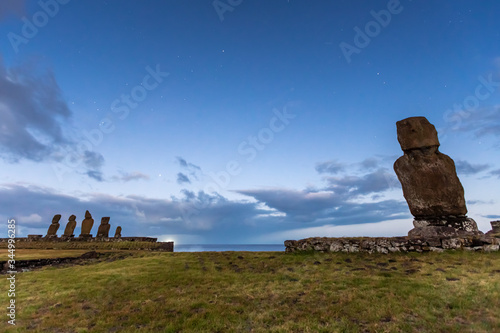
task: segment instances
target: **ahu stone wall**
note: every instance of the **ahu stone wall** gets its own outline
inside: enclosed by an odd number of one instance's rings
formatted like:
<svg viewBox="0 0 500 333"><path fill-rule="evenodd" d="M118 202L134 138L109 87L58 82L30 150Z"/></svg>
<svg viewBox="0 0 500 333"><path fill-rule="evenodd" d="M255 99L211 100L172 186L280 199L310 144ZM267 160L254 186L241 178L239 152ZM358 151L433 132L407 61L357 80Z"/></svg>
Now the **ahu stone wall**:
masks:
<svg viewBox="0 0 500 333"><path fill-rule="evenodd" d="M475 251L500 251L500 238L484 235L476 237L469 237L453 238L439 237L426 239L420 238L398 237L376 237L342 238L316 237L299 240L288 240L284 242L287 253L310 251L325 252L356 252L379 253L404 252L426 252L428 251L441 252L445 250L456 250L461 249Z"/></svg>
<svg viewBox="0 0 500 333"><path fill-rule="evenodd" d="M121 242L125 241L140 242L150 242L154 243L157 242L157 238L145 237L133 237L107 238L103 237L89 238L78 238L80 237L70 238L56 237L46 238L41 235L28 235L28 237L15 237L16 242ZM0 238L0 243L8 242L9 238Z"/></svg>

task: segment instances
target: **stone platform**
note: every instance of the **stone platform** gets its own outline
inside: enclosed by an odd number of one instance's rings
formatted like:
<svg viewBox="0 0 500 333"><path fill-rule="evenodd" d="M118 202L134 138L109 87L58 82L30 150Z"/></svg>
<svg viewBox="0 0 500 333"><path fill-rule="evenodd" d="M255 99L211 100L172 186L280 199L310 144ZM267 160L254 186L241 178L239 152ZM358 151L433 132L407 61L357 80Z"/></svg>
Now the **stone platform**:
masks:
<svg viewBox="0 0 500 333"><path fill-rule="evenodd" d="M86 237L82 238L78 237L59 237L55 236L47 237L42 237L42 235L28 235L28 237L23 237L15 238L16 248L22 249L37 248L56 248L60 249L64 248L73 249L82 248L80 244L83 243L89 243L90 248L96 247L99 248L99 243L116 243L116 250L124 247L119 244L125 242L130 242L145 243L144 248L155 251L174 252L174 242L158 242L157 238L145 237L125 237L117 238L95 237L97 238ZM10 238L0 238L0 248L7 248L8 242ZM110 249L110 244L105 247ZM145 245L149 243L152 246Z"/></svg>
<svg viewBox="0 0 500 333"><path fill-rule="evenodd" d="M56 236L44 237L41 235L28 235L28 237L15 237L16 242L73 242L121 242L125 241L140 242L157 242L157 238L145 237L123 237L117 238L109 237L63 237L65 236L58 237ZM7 242L9 238L0 238L0 243Z"/></svg>
<svg viewBox="0 0 500 333"><path fill-rule="evenodd" d="M441 252L445 250L456 250L461 249L475 251L500 251L500 237L495 237L487 235L481 235L472 237L438 237L425 239L423 238L398 237L375 237L341 238L316 237L299 240L288 240L284 242L286 248L285 252L289 253L310 251L325 252L355 252L378 253L407 252Z"/></svg>

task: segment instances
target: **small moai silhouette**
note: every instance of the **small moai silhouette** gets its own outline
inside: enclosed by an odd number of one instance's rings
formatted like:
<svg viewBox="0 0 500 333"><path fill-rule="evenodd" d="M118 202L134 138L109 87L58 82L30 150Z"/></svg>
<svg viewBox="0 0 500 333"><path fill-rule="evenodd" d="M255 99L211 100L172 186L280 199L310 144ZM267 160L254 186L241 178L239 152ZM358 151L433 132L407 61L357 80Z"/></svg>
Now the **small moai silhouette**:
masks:
<svg viewBox="0 0 500 333"><path fill-rule="evenodd" d="M90 233L94 223L94 221L92 218L92 216L88 210L87 210L85 214L85 218L82 222L81 232L80 237L92 237L92 235Z"/></svg>
<svg viewBox="0 0 500 333"><path fill-rule="evenodd" d="M60 226L59 221L61 219L61 215L59 214L55 214L52 220L51 226L50 224L46 237L57 237L57 232Z"/></svg>
<svg viewBox="0 0 500 333"><path fill-rule="evenodd" d="M74 237L74 231L76 227L77 224L75 215L71 215L65 229L64 234L63 236L68 237Z"/></svg>
<svg viewBox="0 0 500 333"><path fill-rule="evenodd" d="M97 237L109 237L110 224L109 223L110 217L102 217L100 226L99 226L97 234Z"/></svg>
<svg viewBox="0 0 500 333"><path fill-rule="evenodd" d="M114 238L121 238L121 235L122 227L120 226L119 225L116 229L115 233Z"/></svg>

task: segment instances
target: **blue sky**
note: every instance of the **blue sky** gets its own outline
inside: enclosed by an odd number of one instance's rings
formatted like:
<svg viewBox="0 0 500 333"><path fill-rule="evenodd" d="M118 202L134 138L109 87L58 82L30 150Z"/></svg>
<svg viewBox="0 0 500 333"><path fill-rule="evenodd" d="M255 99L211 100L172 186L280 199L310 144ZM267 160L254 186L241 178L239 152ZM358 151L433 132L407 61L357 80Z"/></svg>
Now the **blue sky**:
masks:
<svg viewBox="0 0 500 333"><path fill-rule="evenodd" d="M500 141L500 5L495 1L374 1L230 0L211 1L45 0L37 1L3 0L0 5L0 219L16 218L18 235L45 234L54 214L62 214L60 234L71 214L77 215L77 233L88 208L98 225L101 217L111 216L112 233L119 224L125 236L151 236L183 243L281 243L285 240L317 236L404 236L412 226L412 219L391 165L402 153L396 138L396 121L412 116L425 116L438 128L442 152L453 158L464 187L469 214L484 232L490 229L489 221L500 218Z"/></svg>

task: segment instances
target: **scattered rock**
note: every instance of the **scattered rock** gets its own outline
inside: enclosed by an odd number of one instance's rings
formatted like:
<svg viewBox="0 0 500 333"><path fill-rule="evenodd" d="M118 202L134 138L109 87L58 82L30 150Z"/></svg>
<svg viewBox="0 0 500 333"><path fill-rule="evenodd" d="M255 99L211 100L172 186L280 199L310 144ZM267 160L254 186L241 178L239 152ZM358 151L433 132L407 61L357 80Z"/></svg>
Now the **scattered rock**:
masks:
<svg viewBox="0 0 500 333"><path fill-rule="evenodd" d="M429 238L421 237L389 237L339 238L317 237L304 239L296 241L286 241L286 253L306 251L310 251L311 244L319 245L329 250L321 252L356 252L379 253L390 253L390 248L396 248L398 252L416 252L452 250L461 249L467 250L496 251L500 251L500 238L490 237L487 235L464 236L460 235L451 236L447 234L443 236L437 236ZM349 257L343 260L347 263L353 263ZM397 262L397 260L392 259L388 262ZM336 246L329 246L334 243ZM415 261L419 259L411 258ZM337 265L342 263L337 261Z"/></svg>

